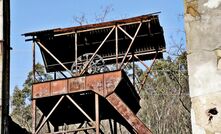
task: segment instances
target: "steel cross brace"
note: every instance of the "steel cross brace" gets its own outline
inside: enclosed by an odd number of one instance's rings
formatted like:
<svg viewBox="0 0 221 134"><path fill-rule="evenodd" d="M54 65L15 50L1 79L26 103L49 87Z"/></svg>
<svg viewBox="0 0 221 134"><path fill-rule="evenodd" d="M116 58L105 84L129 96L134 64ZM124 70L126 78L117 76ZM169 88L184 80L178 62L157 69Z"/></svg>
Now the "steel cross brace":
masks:
<svg viewBox="0 0 221 134"><path fill-rule="evenodd" d="M86 65L80 73L81 76L86 70L89 65L94 58L97 53L106 41L111 34L115 28L115 25L110 31L108 34L99 46L90 59Z"/></svg>
<svg viewBox="0 0 221 134"><path fill-rule="evenodd" d="M90 123L90 127L86 128L79 128L75 130L67 131L64 132L70 132L83 131L91 129L95 129L96 130L96 134L99 134L100 129L99 125L100 127L99 120L100 122L99 115L99 95L97 94L95 94L95 114L96 114L95 116L96 118L94 122L91 117L74 101L69 95L64 95L60 97L60 98L52 109L43 121L43 118L42 121L40 125L38 126L36 132L35 129L35 121L34 119L33 126L33 134L38 134L41 129L48 120L49 118L58 106L60 103L64 98L65 97L67 97L75 106L92 124L93 122L92 126ZM33 102L33 109L35 112L36 100L33 100L34 104ZM32 116L35 118L35 113L34 111ZM54 133L56 133L55 131Z"/></svg>
<svg viewBox="0 0 221 134"><path fill-rule="evenodd" d="M120 65L120 68L122 68L124 62L130 50L137 35L141 27L142 23L141 21L133 37L131 42L130 43L125 55L123 58L123 59Z"/></svg>
<svg viewBox="0 0 221 134"><path fill-rule="evenodd" d="M60 103L63 99L64 97L65 96L61 96L61 97L52 109L46 117L45 119L37 129L34 133L35 134L37 134L46 122L51 115Z"/></svg>
<svg viewBox="0 0 221 134"><path fill-rule="evenodd" d="M58 59L57 59L55 55L50 52L41 42L37 41L37 44L42 48L55 60L68 72L71 76L74 76L72 72Z"/></svg>
<svg viewBox="0 0 221 134"><path fill-rule="evenodd" d="M142 62L136 54L135 57L135 58L139 60L141 64L142 64L146 67L146 71L147 70L145 75L143 79L140 87L138 91L140 94L141 89L142 90L147 78L149 73L150 73L153 66L156 60L158 53L158 51L156 51L156 53L152 63L149 68L143 61Z"/></svg>

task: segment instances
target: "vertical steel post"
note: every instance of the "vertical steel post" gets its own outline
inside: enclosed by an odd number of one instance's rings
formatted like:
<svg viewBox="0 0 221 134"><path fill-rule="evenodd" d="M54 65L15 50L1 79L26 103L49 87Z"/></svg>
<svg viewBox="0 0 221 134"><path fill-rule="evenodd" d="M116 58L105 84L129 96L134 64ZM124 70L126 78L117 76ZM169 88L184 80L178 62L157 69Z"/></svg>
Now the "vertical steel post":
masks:
<svg viewBox="0 0 221 134"><path fill-rule="evenodd" d="M3 72L2 70L3 68L3 64L2 66L3 62L3 41L1 41L0 44L0 133L1 133L3 125L2 126L3 122L2 116L3 112L2 105L3 105L2 102L3 96L2 92L3 93L2 89L4 89L2 87L3 83L2 85L3 79L2 80L3 76Z"/></svg>
<svg viewBox="0 0 221 134"><path fill-rule="evenodd" d="M36 99L32 100L32 134L35 134L36 124L36 100L34 100Z"/></svg>
<svg viewBox="0 0 221 134"><path fill-rule="evenodd" d="M36 122L36 100L34 100L36 99L32 100L32 133L35 134ZM33 70L33 83L35 83L35 77L36 79L35 74L35 44L34 37L33 37L32 52L33 64L32 62L33 66L32 64L33 68L32 72Z"/></svg>
<svg viewBox="0 0 221 134"><path fill-rule="evenodd" d="M57 72L54 72L54 80L58 79L57 78Z"/></svg>
<svg viewBox="0 0 221 134"><path fill-rule="evenodd" d="M77 32L75 32L75 58L76 68L76 72L78 67L77 59L78 55L77 57Z"/></svg>
<svg viewBox="0 0 221 134"><path fill-rule="evenodd" d="M51 122L47 121L48 132L51 133L51 130L50 123Z"/></svg>
<svg viewBox="0 0 221 134"><path fill-rule="evenodd" d="M114 134L117 134L117 123L114 119Z"/></svg>
<svg viewBox="0 0 221 134"><path fill-rule="evenodd" d="M9 91L10 69L10 0L0 0L0 33L1 51L0 49L1 56L0 54L1 60L0 65L1 70L0 87L1 96L0 101L0 125L1 125L0 129L0 133L5 134L9 133L8 126L9 128L9 121L8 123L9 113L9 98L10 94Z"/></svg>
<svg viewBox="0 0 221 134"><path fill-rule="evenodd" d="M133 65L133 84L135 87L135 70L136 72L135 68L135 65L134 58L135 60L134 55L134 51L132 51L132 59L133 63L132 61Z"/></svg>
<svg viewBox="0 0 221 134"><path fill-rule="evenodd" d="M111 134L115 134L114 133L112 122L110 118L109 120L110 130Z"/></svg>
<svg viewBox="0 0 221 134"><path fill-rule="evenodd" d="M115 32L115 39L116 43L115 48L116 46L115 50L116 48L116 68L118 71L118 27L116 25Z"/></svg>
<svg viewBox="0 0 221 134"><path fill-rule="evenodd" d="M95 116L96 120L95 118L96 122L96 134L99 134L100 123L99 118L99 95L95 93Z"/></svg>
<svg viewBox="0 0 221 134"><path fill-rule="evenodd" d="M32 54L33 58L32 56L33 60L33 71L32 69L33 73L33 83L35 83L35 77L36 79L35 74L35 54L36 56L35 51L35 41L33 41L32 48ZM34 37L33 38L34 40Z"/></svg>

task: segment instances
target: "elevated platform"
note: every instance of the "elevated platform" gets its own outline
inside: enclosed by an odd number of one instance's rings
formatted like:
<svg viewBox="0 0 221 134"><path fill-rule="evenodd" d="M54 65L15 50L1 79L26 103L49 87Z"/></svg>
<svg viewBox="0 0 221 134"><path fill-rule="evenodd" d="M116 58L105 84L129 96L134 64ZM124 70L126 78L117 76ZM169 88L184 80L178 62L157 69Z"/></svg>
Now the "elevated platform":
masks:
<svg viewBox="0 0 221 134"><path fill-rule="evenodd" d="M149 129L136 117L136 114L140 108L139 102L140 98L130 81L126 75L123 70L121 70L105 73L65 79L40 83L33 84L33 100L36 100L36 106L42 111L45 116L50 114L51 110L56 104L62 96L65 96L60 103L53 112L48 119L53 126L61 126L65 123L66 124L72 124L81 123L85 121L90 121L74 104L73 106L73 101L78 104L81 108L92 120L96 120L95 105L95 94L99 94L99 114L100 120L107 119L113 119L122 124L127 128L129 132L133 133L146 134L150 133Z"/></svg>

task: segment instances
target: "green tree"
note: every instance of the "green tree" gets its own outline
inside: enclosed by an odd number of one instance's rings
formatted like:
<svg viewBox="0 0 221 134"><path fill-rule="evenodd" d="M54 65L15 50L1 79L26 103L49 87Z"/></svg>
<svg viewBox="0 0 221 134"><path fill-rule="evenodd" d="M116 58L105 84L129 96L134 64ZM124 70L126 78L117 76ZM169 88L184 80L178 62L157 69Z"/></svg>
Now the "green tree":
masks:
<svg viewBox="0 0 221 134"><path fill-rule="evenodd" d="M12 119L22 127L25 128L29 131L31 131L32 116L31 115L31 92L33 81L33 71L30 71L27 76L22 88L21 89L17 86L15 86L14 91L12 97L12 103L11 101L12 107L12 114L11 112ZM38 62L35 66L36 74L35 73L36 77L35 80L37 81L41 81L50 80L53 78L48 74L46 72L44 66L39 63Z"/></svg>
<svg viewBox="0 0 221 134"><path fill-rule="evenodd" d="M142 96L141 106L142 108L139 113L140 118L146 123L155 134L181 134L185 133L186 134L191 133L190 112L190 103L188 81L188 77L186 57L186 53L184 52L173 60L170 56L165 60L157 60L153 67L151 72L148 77L144 87L141 91L141 98Z"/></svg>

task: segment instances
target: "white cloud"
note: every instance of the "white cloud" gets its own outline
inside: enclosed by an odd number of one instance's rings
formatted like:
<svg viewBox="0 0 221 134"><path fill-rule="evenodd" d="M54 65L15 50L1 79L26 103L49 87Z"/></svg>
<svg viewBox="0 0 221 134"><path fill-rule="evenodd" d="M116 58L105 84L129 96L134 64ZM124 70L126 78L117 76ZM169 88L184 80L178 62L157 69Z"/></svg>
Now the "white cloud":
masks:
<svg viewBox="0 0 221 134"><path fill-rule="evenodd" d="M221 0L208 0L208 2L203 5L207 7L210 8L216 8L221 4Z"/></svg>

